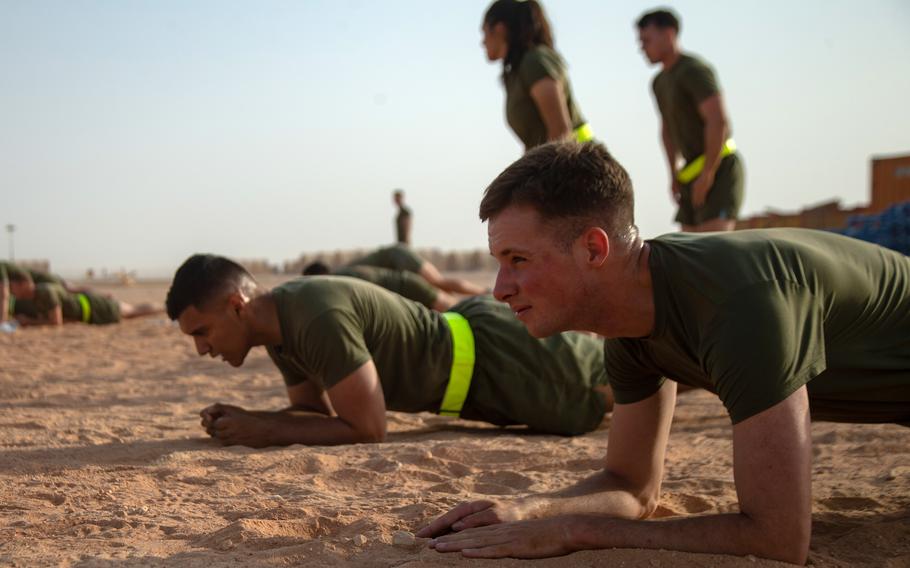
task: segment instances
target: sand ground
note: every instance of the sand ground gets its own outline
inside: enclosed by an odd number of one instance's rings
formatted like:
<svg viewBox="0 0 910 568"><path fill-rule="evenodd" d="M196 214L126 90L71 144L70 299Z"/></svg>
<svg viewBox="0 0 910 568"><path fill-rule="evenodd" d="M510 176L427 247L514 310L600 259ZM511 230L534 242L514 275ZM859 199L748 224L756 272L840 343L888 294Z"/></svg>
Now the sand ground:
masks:
<svg viewBox="0 0 910 568"><path fill-rule="evenodd" d="M253 352L244 367L236 370L216 360L197 358L189 340L162 316L99 327L69 325L61 329L30 329L0 336L0 565L108 567L155 566L378 566L493 565L434 552L421 543L393 545L396 530L412 531L459 501L480 497L507 498L559 488L598 470L606 447L608 426L576 439L537 435L430 415L389 414L389 441L378 445L252 449L218 446L199 427L198 410L217 400L252 408L277 409L286 404L282 382L262 349ZM814 424L814 514L810 564L819 567L910 566L910 427ZM661 514L678 515L736 511L736 498L731 469L731 429L722 407L709 393L695 392L681 396L669 447ZM771 566L779 564L758 559L639 550L587 551L540 561L501 560L495 565L681 567ZM166 283L156 282L106 289L127 301L162 300Z"/></svg>

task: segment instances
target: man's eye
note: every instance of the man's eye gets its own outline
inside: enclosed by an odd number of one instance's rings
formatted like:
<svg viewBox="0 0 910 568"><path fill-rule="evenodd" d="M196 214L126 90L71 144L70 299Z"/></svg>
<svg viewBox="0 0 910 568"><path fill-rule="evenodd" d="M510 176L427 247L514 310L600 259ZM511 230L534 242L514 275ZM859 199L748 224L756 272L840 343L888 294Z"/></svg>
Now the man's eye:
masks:
<svg viewBox="0 0 910 568"><path fill-rule="evenodd" d="M522 257L516 257L511 257L510 261L512 265L517 264L518 264L525 261L526 259Z"/></svg>

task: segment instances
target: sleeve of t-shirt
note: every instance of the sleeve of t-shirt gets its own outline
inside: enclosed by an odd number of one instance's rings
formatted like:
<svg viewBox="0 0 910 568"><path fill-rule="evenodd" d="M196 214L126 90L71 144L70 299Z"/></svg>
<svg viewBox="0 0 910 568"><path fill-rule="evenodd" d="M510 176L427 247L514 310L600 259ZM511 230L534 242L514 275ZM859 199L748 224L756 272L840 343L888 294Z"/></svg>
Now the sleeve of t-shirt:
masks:
<svg viewBox="0 0 910 568"><path fill-rule="evenodd" d="M824 342L823 309L821 304L805 286L788 282L765 282L736 293L736 297L718 310L718 315L708 327L701 347L703 364L734 425L781 402L826 368Z"/></svg>
<svg viewBox="0 0 910 568"><path fill-rule="evenodd" d="M312 380L306 374L285 364L280 358L273 356L270 351L270 355L274 363L280 372L286 386L293 386L298 385L308 380Z"/></svg>
<svg viewBox="0 0 910 568"><path fill-rule="evenodd" d="M643 400L656 393L661 387L665 380L661 373L648 363L640 343L633 339L606 339L604 343L604 363L608 381L613 392L616 403L621 404L629 404Z"/></svg>
<svg viewBox="0 0 910 568"><path fill-rule="evenodd" d="M519 76L523 84L529 89L534 84L541 79L549 77L555 80L562 80L565 72L564 66L560 58L556 53L547 51L540 49L534 49L527 52L522 59L519 65Z"/></svg>
<svg viewBox="0 0 910 568"><path fill-rule="evenodd" d="M680 79L680 86L687 92L697 104L702 102L706 99L720 91L716 77L712 69L705 63L699 62L696 64L692 65Z"/></svg>
<svg viewBox="0 0 910 568"><path fill-rule="evenodd" d="M44 284L38 284L35 288L35 292L34 303L39 313L44 314L61 305L60 299L50 285Z"/></svg>
<svg viewBox="0 0 910 568"><path fill-rule="evenodd" d="M297 348L311 373L320 379L324 388L330 388L348 376L372 358L366 346L362 325L352 312L334 309L327 311L313 319L303 332Z"/></svg>

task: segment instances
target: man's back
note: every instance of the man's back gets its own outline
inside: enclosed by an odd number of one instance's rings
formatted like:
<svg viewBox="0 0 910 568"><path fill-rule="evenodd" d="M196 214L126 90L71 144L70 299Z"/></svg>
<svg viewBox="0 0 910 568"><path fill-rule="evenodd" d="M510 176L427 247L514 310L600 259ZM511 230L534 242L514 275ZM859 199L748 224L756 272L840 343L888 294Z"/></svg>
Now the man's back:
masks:
<svg viewBox="0 0 910 568"><path fill-rule="evenodd" d="M808 382L814 417L855 421L910 421L910 259L892 251L829 233L794 229L780 229L704 235L667 235L651 241L650 265L654 290L655 324L652 335L643 339L615 339L607 342L608 371L619 402L633 402L654 391L662 375L714 391L721 397L736 423L768 408Z"/></svg>
<svg viewBox="0 0 910 568"><path fill-rule="evenodd" d="M448 327L440 316L422 306L363 281L343 277L315 276L286 282L271 291L277 305L283 340L281 348L268 347L269 353L290 386L311 379L324 388L332 387L370 359L374 360L385 394L387 407L392 410L413 411L427 410L428 402L441 400L451 364L451 348Z"/></svg>
<svg viewBox="0 0 910 568"><path fill-rule="evenodd" d="M266 348L290 386L309 380L326 389L333 386L371 359L375 363L388 409L409 412L438 411L449 380L452 363L452 335L443 315L364 281L343 277L312 276L282 284L271 291L277 306L284 344ZM502 425L525 424L540 431L564 434L578 434L598 427L606 410L606 400L594 387L606 384L601 343L594 337L569 332L542 339L533 338L505 305L485 295L465 299L451 309L468 320L474 341L474 364L469 393L460 416Z"/></svg>

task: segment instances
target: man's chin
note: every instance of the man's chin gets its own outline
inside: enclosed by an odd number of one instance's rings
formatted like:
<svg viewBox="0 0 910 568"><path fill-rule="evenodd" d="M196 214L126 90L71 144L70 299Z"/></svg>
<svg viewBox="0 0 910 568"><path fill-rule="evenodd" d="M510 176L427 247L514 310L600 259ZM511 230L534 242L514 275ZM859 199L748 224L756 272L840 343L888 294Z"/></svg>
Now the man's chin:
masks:
<svg viewBox="0 0 910 568"><path fill-rule="evenodd" d="M231 366L237 368L242 366L245 360L245 356L242 356L236 359L225 359L226 362Z"/></svg>
<svg viewBox="0 0 910 568"><path fill-rule="evenodd" d="M559 332L556 330L552 330L547 327L535 325L535 322L524 322L527 330L529 334L533 337L540 339L548 337Z"/></svg>

